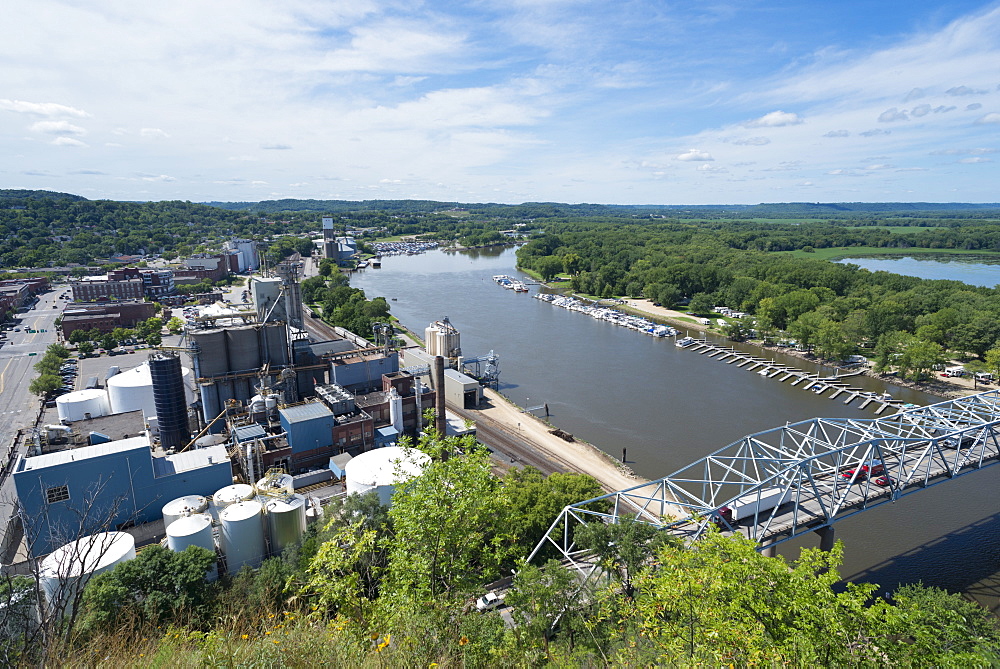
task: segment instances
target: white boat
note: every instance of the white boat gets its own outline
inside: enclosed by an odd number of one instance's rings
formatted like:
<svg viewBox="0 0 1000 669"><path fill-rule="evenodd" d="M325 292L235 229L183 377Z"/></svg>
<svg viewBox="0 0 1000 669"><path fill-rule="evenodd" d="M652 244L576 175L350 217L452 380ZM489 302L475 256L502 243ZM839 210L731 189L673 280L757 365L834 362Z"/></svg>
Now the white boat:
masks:
<svg viewBox="0 0 1000 669"><path fill-rule="evenodd" d="M697 341L692 337L688 336L683 338L676 341L675 344L678 347L687 347L692 345Z"/></svg>

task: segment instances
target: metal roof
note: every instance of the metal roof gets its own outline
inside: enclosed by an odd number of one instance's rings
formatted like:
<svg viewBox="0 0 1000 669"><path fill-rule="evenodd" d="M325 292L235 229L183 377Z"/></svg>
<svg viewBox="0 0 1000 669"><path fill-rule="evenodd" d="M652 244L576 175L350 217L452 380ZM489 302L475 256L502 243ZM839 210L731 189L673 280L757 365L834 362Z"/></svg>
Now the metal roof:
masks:
<svg viewBox="0 0 1000 669"><path fill-rule="evenodd" d="M263 427L257 424L253 424L236 427L233 431L238 442L248 441L261 438L266 436L266 432Z"/></svg>
<svg viewBox="0 0 1000 669"><path fill-rule="evenodd" d="M149 455L150 440L144 433L140 436L67 450L50 453L32 457L24 457L22 467L18 470L22 472L43 469L69 463L90 459L136 450L142 450Z"/></svg>
<svg viewBox="0 0 1000 669"><path fill-rule="evenodd" d="M278 410L283 419L290 423L305 422L318 419L328 418L332 418L334 414L323 404L319 402L305 404L282 408Z"/></svg>

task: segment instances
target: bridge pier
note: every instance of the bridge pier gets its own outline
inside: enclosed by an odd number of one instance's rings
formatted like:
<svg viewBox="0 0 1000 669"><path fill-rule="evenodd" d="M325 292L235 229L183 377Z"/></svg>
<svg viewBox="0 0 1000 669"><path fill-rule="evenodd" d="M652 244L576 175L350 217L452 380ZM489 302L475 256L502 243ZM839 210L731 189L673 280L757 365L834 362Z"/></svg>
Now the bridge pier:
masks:
<svg viewBox="0 0 1000 669"><path fill-rule="evenodd" d="M777 546L775 543L771 543L764 546L760 552L766 557L777 557Z"/></svg>
<svg viewBox="0 0 1000 669"><path fill-rule="evenodd" d="M821 528L814 531L820 538L820 549L825 552L830 552L833 548L836 540L834 527L829 526Z"/></svg>

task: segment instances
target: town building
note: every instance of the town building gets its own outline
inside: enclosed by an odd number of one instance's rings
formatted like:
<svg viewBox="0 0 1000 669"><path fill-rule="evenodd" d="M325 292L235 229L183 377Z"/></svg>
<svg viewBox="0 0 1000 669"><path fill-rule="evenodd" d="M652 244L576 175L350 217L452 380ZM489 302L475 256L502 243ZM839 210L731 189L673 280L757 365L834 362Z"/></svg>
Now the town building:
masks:
<svg viewBox="0 0 1000 669"><path fill-rule="evenodd" d="M88 330L96 329L102 333L109 333L116 328L129 328L156 315L156 305L150 302L134 301L120 301L122 302L82 303L69 304L63 313L60 327L64 338L68 339L70 334L76 330Z"/></svg>

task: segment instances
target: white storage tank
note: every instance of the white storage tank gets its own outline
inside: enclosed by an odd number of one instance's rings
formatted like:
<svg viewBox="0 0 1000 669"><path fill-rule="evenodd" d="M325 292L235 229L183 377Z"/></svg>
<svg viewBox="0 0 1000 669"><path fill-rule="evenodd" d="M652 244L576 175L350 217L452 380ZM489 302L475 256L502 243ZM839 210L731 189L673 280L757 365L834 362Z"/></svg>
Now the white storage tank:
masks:
<svg viewBox="0 0 1000 669"><path fill-rule="evenodd" d="M189 546L198 546L215 553L215 546L212 527L212 519L210 515L202 513L182 517L167 525L166 530L167 547L174 552L182 552ZM208 580L215 581L218 575L217 566L214 562L207 575Z"/></svg>
<svg viewBox="0 0 1000 669"><path fill-rule="evenodd" d="M268 495L289 495L294 493L294 478L289 474L283 473L274 477L265 477L257 481L256 488L261 494Z"/></svg>
<svg viewBox="0 0 1000 669"><path fill-rule="evenodd" d="M314 496L307 499L306 518L307 524L311 524L318 521L322 520L324 513L322 507L319 502Z"/></svg>
<svg viewBox="0 0 1000 669"><path fill-rule="evenodd" d="M262 515L263 506L258 501L242 501L228 506L220 512L222 546L226 556L228 573L232 575L238 572L242 566L248 565L254 568L259 567L265 556L264 525Z"/></svg>
<svg viewBox="0 0 1000 669"><path fill-rule="evenodd" d="M175 521L183 517L194 514L203 513L208 509L208 499L200 495L188 495L173 500L164 505L162 512L165 528Z"/></svg>
<svg viewBox="0 0 1000 669"><path fill-rule="evenodd" d="M220 512L230 505L240 502L252 499L255 495L255 491L253 487L247 484L234 484L225 487L217 491L213 496L213 501L216 508Z"/></svg>
<svg viewBox="0 0 1000 669"><path fill-rule="evenodd" d="M92 576L108 571L123 562L134 559L136 555L134 538L130 534L123 532L108 532L88 536L60 547L47 556L42 562L39 574L41 585L50 608L56 608L60 604L71 603Z"/></svg>
<svg viewBox="0 0 1000 669"><path fill-rule="evenodd" d="M209 434L198 438L195 442L195 449L205 448L221 444L227 441L226 437L221 434Z"/></svg>
<svg viewBox="0 0 1000 669"><path fill-rule="evenodd" d="M156 412L153 394L152 379L148 362L127 371L119 373L107 380L106 385L111 409L111 413L115 414L138 410L142 410L145 417L155 416ZM186 402L190 404L195 399L193 388L194 378L190 369L182 367L181 371Z"/></svg>
<svg viewBox="0 0 1000 669"><path fill-rule="evenodd" d="M346 492L362 494L371 490L376 490L381 504L386 505L390 504L395 484L403 482L419 475L430 461L430 457L416 449L391 446L377 449L360 454L348 462L345 467Z"/></svg>
<svg viewBox="0 0 1000 669"><path fill-rule="evenodd" d="M271 550L272 554L280 554L284 549L298 541L306 530L306 499L301 495L294 494L284 497L271 499L265 503L265 507Z"/></svg>
<svg viewBox="0 0 1000 669"><path fill-rule="evenodd" d="M55 399L59 421L72 422L109 415L110 411L107 393L102 389L86 389L65 394Z"/></svg>

